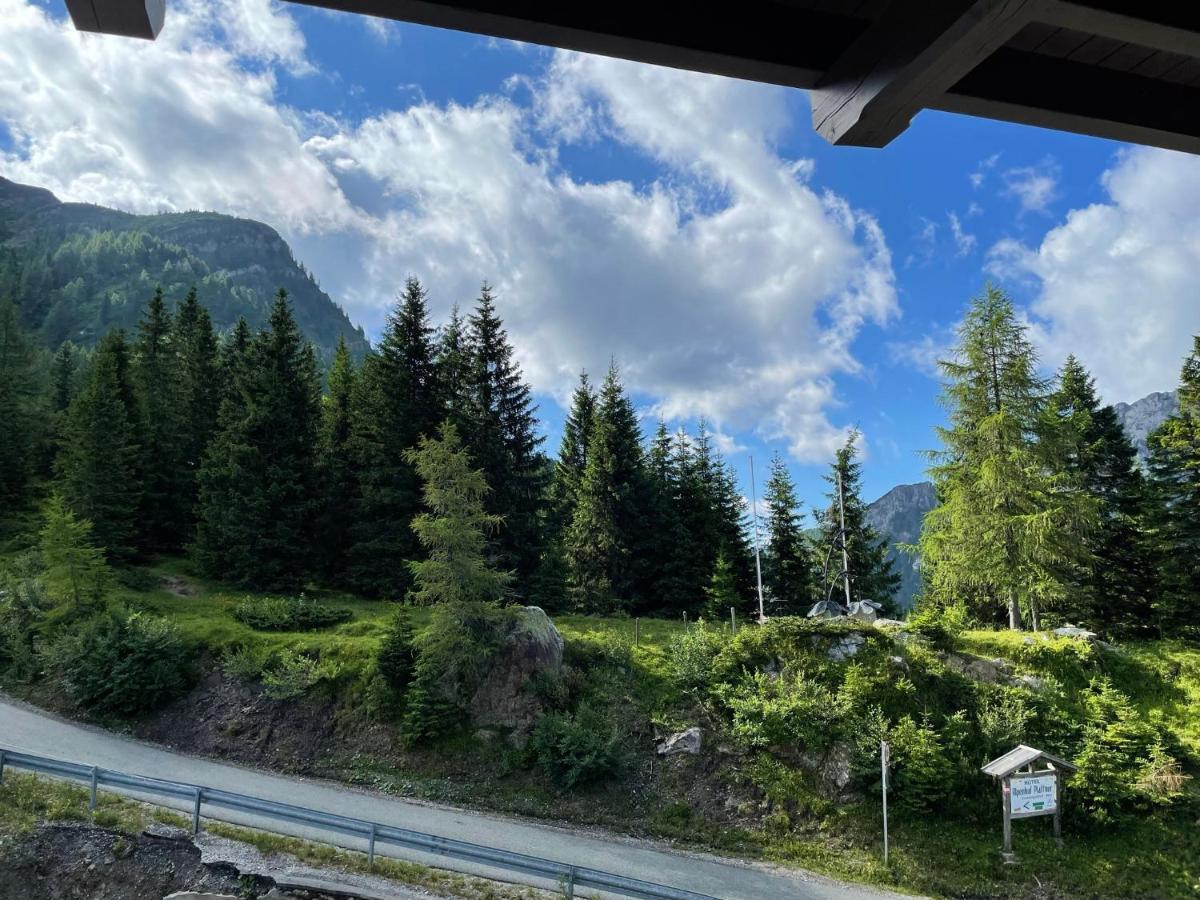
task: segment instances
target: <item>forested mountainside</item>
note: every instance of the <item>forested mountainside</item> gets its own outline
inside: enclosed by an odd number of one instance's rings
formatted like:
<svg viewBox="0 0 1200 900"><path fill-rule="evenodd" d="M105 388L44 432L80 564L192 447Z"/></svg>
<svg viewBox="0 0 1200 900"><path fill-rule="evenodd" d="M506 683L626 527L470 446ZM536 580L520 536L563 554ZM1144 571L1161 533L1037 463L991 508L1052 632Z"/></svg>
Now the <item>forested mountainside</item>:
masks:
<svg viewBox="0 0 1200 900"><path fill-rule="evenodd" d="M115 326L135 330L149 296L160 285L169 304L177 304L193 284L219 332L229 332L241 316L256 330L267 322L275 292L281 287L287 291L299 326L327 360L341 336L354 354L367 350L366 337L293 255L289 246L274 229L263 223L216 213L195 212L135 215L94 205L60 202L50 191L0 178L0 297L10 298L18 306L24 326L37 334L52 350L66 340L89 346Z"/></svg>

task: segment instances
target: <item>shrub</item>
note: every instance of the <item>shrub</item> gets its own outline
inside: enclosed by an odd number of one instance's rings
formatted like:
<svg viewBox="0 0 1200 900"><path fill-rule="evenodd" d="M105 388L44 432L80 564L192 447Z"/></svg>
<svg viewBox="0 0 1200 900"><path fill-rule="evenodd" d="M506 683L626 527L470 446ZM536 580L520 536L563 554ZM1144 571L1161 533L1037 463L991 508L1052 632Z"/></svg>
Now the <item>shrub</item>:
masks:
<svg viewBox="0 0 1200 900"><path fill-rule="evenodd" d="M919 724L910 716L905 716L887 733L893 758L895 792L898 802L910 810L925 811L939 807L952 793L952 773L956 767L952 766L943 744L942 736L932 726L927 716Z"/></svg>
<svg viewBox="0 0 1200 900"><path fill-rule="evenodd" d="M222 663L223 672L229 677L244 681L253 681L258 679L262 674L268 658L268 654L263 648L248 644L229 648L225 652Z"/></svg>
<svg viewBox="0 0 1200 900"><path fill-rule="evenodd" d="M678 689L696 694L706 693L712 684L713 674L713 662L725 641L719 630L711 629L701 620L678 635L669 644L668 651L671 681Z"/></svg>
<svg viewBox="0 0 1200 900"><path fill-rule="evenodd" d="M922 600L909 615L907 621L908 629L927 638L936 646L948 648L956 637L966 630L969 619L965 605L958 603L939 603L932 600Z"/></svg>
<svg viewBox="0 0 1200 900"><path fill-rule="evenodd" d="M135 612L107 614L86 620L57 644L53 653L54 663L62 670L68 690L78 704L100 714L131 716L154 708L186 690L191 676L188 654L176 627L166 620Z"/></svg>
<svg viewBox="0 0 1200 900"><path fill-rule="evenodd" d="M289 700L301 696L322 680L335 680L340 673L340 666L332 661L320 660L294 649L288 649L283 652L275 664L264 672L263 679L266 696L278 700Z"/></svg>
<svg viewBox="0 0 1200 900"><path fill-rule="evenodd" d="M17 680L28 680L36 674L40 665L37 652L37 640L40 628L54 604L41 581L29 574L21 576L13 575L0 580L0 671Z"/></svg>
<svg viewBox="0 0 1200 900"><path fill-rule="evenodd" d="M840 729L837 705L831 691L823 685L798 673L775 676L760 672L752 674L735 686L719 688L719 697L732 713L732 732L746 746L760 748L775 747L815 750L828 748L836 739Z"/></svg>
<svg viewBox="0 0 1200 900"><path fill-rule="evenodd" d="M298 599L278 598L246 598L233 610L233 617L238 621L256 630L265 631L308 631L327 627L348 621L352 616L351 610L329 606L308 600L303 594Z"/></svg>
<svg viewBox="0 0 1200 900"><path fill-rule="evenodd" d="M580 785L598 782L615 774L624 764L625 752L615 726L587 704L582 704L574 715L553 712L543 716L531 735L529 749L539 767L558 785L564 789L570 789Z"/></svg>
<svg viewBox="0 0 1200 900"><path fill-rule="evenodd" d="M410 619L406 613L402 611L395 615L381 645L376 658L376 670L390 690L397 696L402 695L409 685L415 673L417 654L415 636Z"/></svg>

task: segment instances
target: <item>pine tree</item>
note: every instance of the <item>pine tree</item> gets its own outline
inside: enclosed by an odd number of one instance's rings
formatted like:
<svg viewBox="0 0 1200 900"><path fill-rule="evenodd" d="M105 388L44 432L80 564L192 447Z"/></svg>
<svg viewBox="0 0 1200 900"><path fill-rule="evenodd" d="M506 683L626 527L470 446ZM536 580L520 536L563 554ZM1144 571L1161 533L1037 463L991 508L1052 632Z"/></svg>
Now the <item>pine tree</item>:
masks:
<svg viewBox="0 0 1200 900"><path fill-rule="evenodd" d="M518 584L526 586L540 564L543 545L541 508L544 502L547 468L539 448L544 438L537 434L536 407L496 308L489 285L483 284L475 309L468 320L468 345L470 364L468 395L469 429L463 437L475 463L481 467L491 489L487 498L489 512L504 516L505 526L491 546L499 566L515 570Z"/></svg>
<svg viewBox="0 0 1200 900"><path fill-rule="evenodd" d="M79 351L72 342L66 341L60 345L53 358L51 366L51 409L56 414L65 413L78 388L79 364Z"/></svg>
<svg viewBox="0 0 1200 900"><path fill-rule="evenodd" d="M711 577L705 589L706 604L703 613L712 621L721 622L729 613L731 608L737 608L743 604L744 596L739 592L733 568L724 553L720 552L717 557Z"/></svg>
<svg viewBox="0 0 1200 900"><path fill-rule="evenodd" d="M845 534L852 602L867 600L882 604L884 615L895 615L897 611L893 597L901 579L887 555L888 541L866 522L867 506L861 497L861 464L857 460L858 432L852 431L843 446L838 450L830 471L824 478L831 486L827 494L828 506L817 515L820 532L817 545L829 560L824 582L820 586L820 600L829 596L844 603L844 585L842 581L841 524L837 485L840 477L844 508Z"/></svg>
<svg viewBox="0 0 1200 900"><path fill-rule="evenodd" d="M131 378L128 349L123 331L115 331L104 337L95 351L85 384L72 401L68 410L64 445L56 462L61 491L70 508L77 516L91 521L97 543L105 547L111 559L129 559L134 553L135 519L141 497L139 465L142 457L138 410Z"/></svg>
<svg viewBox="0 0 1200 900"><path fill-rule="evenodd" d="M438 341L436 361L436 377L443 415L456 425L461 434L466 434L470 427L470 405L471 361L466 324L456 303L451 310L449 321L441 330Z"/></svg>
<svg viewBox="0 0 1200 900"><path fill-rule="evenodd" d="M172 342L177 358L180 417L182 421L181 465L184 472L181 501L186 513L187 533L194 529L194 509L198 494L198 474L209 444L215 434L221 399L221 366L218 343L208 310L198 302L196 290L192 287L176 312ZM249 336L248 329L243 320L230 345L242 344L242 352L248 346Z"/></svg>
<svg viewBox="0 0 1200 900"><path fill-rule="evenodd" d="M35 411L37 388L33 366L35 354L19 323L16 307L5 300L0 300L0 508L7 510L22 504L29 496L31 478L34 466L34 449L32 435L36 420Z"/></svg>
<svg viewBox="0 0 1200 900"><path fill-rule="evenodd" d="M959 330L959 343L953 358L938 363L946 379L942 400L949 413L949 426L936 429L945 448L935 453L930 472L942 503L926 515L919 543L927 592L940 602L966 601L972 613L990 621L1006 608L1010 628L1020 628L1023 609L1037 629L1039 604L1061 597L1067 589L1057 573L1081 560L1080 539L1094 519L1091 500L1071 491L1064 478L1045 472L1033 438L1044 400L1045 386L1037 374L1035 353L1008 297L992 286L974 300Z"/></svg>
<svg viewBox="0 0 1200 900"><path fill-rule="evenodd" d="M639 542L643 525L640 506L641 491L646 482L640 430L632 403L625 394L615 364L610 369L600 390L587 449L587 460L566 542L569 585L577 608L591 612L610 611L628 604L634 594L636 574L632 550Z"/></svg>
<svg viewBox="0 0 1200 900"><path fill-rule="evenodd" d="M1058 374L1056 389L1049 395L1039 428L1039 444L1046 469L1066 477L1072 488L1094 499L1098 515L1095 529L1082 537L1086 556L1081 563L1058 573L1068 591L1055 608L1057 613L1100 630L1137 634L1153 626L1151 604L1155 594L1154 575L1149 549L1140 529L1147 513L1146 488L1135 450L1124 431L1112 406L1101 406L1092 378L1074 356L1069 356Z"/></svg>
<svg viewBox="0 0 1200 900"><path fill-rule="evenodd" d="M357 474L358 490L347 570L348 582L359 590L377 596L401 599L411 585L407 561L419 556L419 546L410 526L421 507L420 484L415 470L404 454L424 437L433 433L444 412L436 389L433 334L429 321L426 294L418 281L411 277L390 317L377 351L364 360L353 399L350 448Z"/></svg>
<svg viewBox="0 0 1200 900"><path fill-rule="evenodd" d="M244 399L241 393L251 361L253 334L244 317L239 318L234 328L221 345L218 356L218 367L221 384L221 388L218 394L218 421L226 416L221 408L227 401L244 408Z"/></svg>
<svg viewBox="0 0 1200 900"><path fill-rule="evenodd" d="M86 602L93 602L100 599L111 580L111 573L105 561L105 549L94 546L92 523L73 514L61 496L55 493L46 504L45 523L40 534L40 556L45 569L44 580L49 594L53 599L70 604L76 609Z"/></svg>
<svg viewBox="0 0 1200 900"><path fill-rule="evenodd" d="M767 537L763 567L764 589L769 593L771 602L770 612L777 614L803 615L814 600L814 575L812 562L801 519L800 507L792 477L782 457L776 452L771 461L770 476L766 484L764 498L767 511Z"/></svg>
<svg viewBox="0 0 1200 900"><path fill-rule="evenodd" d="M314 351L299 333L284 290L279 290L266 328L250 344L235 387L222 406L219 432L211 445L200 472L199 520L194 548L197 561L207 574L247 586L262 589L295 589L302 585L314 567L312 527L317 508L316 451L320 401L319 382Z"/></svg>
<svg viewBox="0 0 1200 900"><path fill-rule="evenodd" d="M344 338L339 338L328 380L328 392L322 399L322 414L319 441L319 462L322 489L321 544L324 575L334 581L340 581L350 543L350 536L354 521L357 483L350 449L356 379L354 365Z"/></svg>
<svg viewBox="0 0 1200 900"><path fill-rule="evenodd" d="M645 613L686 608L685 592L680 585L680 574L677 568L679 547L690 543L677 513L679 505L679 484L673 458L675 444L664 420L659 419L647 456L647 484L644 496L645 541L643 546L644 578L635 612Z"/></svg>
<svg viewBox="0 0 1200 900"><path fill-rule="evenodd" d="M717 534L712 521L709 492L711 456L703 430L695 443L682 428L675 433L670 452L668 483L672 490L670 514L675 524L672 544L662 562L664 575L659 604L664 613L676 615L682 610L693 609L703 596L703 590L712 572L718 547Z"/></svg>
<svg viewBox="0 0 1200 900"><path fill-rule="evenodd" d="M482 470L474 469L454 425L447 421L440 427L436 438L425 437L405 455L424 484L423 499L427 511L415 517L411 525L426 555L409 563L415 587L410 595L415 602L423 604L450 604L500 600L506 594L512 574L499 571L489 564L484 553L488 537L502 526L502 517L485 512L485 498L489 490Z"/></svg>
<svg viewBox="0 0 1200 900"><path fill-rule="evenodd" d="M1182 366L1179 393L1179 411L1160 426L1149 438L1152 492L1156 502L1156 526L1154 535L1161 572L1161 596L1155 611L1160 631L1165 635L1200 636L1200 513L1200 414L1200 335L1196 335L1191 353Z"/></svg>
<svg viewBox="0 0 1200 900"><path fill-rule="evenodd" d="M160 552L175 550L182 546L190 511L186 504L189 495L187 474L183 466L184 423L181 414L179 372L172 340L172 319L166 308L161 289L157 289L148 304L133 347L133 379L138 398L139 415L142 423L141 498L138 520L138 541L143 549Z"/></svg>

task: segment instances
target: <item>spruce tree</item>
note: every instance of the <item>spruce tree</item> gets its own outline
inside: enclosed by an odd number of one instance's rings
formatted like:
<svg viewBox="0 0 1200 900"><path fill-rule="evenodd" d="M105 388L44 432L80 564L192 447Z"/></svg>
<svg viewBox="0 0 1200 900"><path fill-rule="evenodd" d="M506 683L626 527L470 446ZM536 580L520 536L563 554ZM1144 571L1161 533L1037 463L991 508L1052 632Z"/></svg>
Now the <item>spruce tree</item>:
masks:
<svg viewBox="0 0 1200 900"><path fill-rule="evenodd" d="M643 545L644 577L635 611L642 614L686 608L686 601L680 582L677 554L680 546L690 543L677 513L679 505L679 484L673 458L675 443L665 421L660 418L647 455L647 484L644 495L645 540Z"/></svg>
<svg viewBox="0 0 1200 900"><path fill-rule="evenodd" d="M141 481L139 468L142 457L139 423L140 416L130 372L129 351L123 332L117 330L106 336L95 350L85 383L68 408L64 445L55 464L62 493L71 510L79 517L91 521L96 542L105 548L111 559L125 560L134 555L135 518L141 501Z"/></svg>
<svg viewBox="0 0 1200 900"><path fill-rule="evenodd" d="M322 411L319 441L319 462L322 492L322 512L320 524L322 567L325 576L335 582L341 581L354 522L357 483L351 452L351 437L354 411L352 406L355 395L356 373L345 339L340 336L328 378L328 391L322 399Z"/></svg>
<svg viewBox="0 0 1200 900"><path fill-rule="evenodd" d="M0 509L7 510L19 506L28 498L34 465L34 448L32 438L35 422L37 387L34 371L34 353L30 343L20 326L16 307L6 300L0 300Z"/></svg>
<svg viewBox="0 0 1200 900"><path fill-rule="evenodd" d="M235 390L222 406L220 427L201 468L199 514L195 545L196 560L207 574L258 589L297 589L314 569L313 520L318 511L316 457L320 394L315 354L298 330L284 290L279 290L266 328L251 341Z"/></svg>
<svg viewBox="0 0 1200 900"><path fill-rule="evenodd" d="M632 403L624 392L615 363L610 369L600 390L587 449L587 460L566 542L569 584L576 607L587 612L611 611L628 606L634 595L636 573L633 552L641 537L643 522L641 512L642 490L646 482L640 430Z"/></svg>
<svg viewBox="0 0 1200 900"><path fill-rule="evenodd" d="M56 414L65 413L78 388L78 380L80 365L79 350L71 341L65 341L55 353L51 365L51 409Z"/></svg>
<svg viewBox="0 0 1200 900"><path fill-rule="evenodd" d="M443 415L456 425L462 436L470 430L470 389L472 368L466 323L457 304L452 307L448 322L441 330L437 344L436 365L437 386Z"/></svg>
<svg viewBox="0 0 1200 900"><path fill-rule="evenodd" d="M770 598L769 612L776 614L803 615L814 600L814 575L812 561L802 523L800 507L792 477L782 457L776 452L772 458L769 478L765 486L764 497L767 513L767 536L763 566L764 587Z"/></svg>
<svg viewBox="0 0 1200 900"><path fill-rule="evenodd" d="M104 548L94 546L92 522L75 517L61 496L55 493L46 504L44 525L41 531L39 548L42 563L45 568L44 580L50 597L78 609L81 605L99 600L111 581L111 573L105 561Z"/></svg>
<svg viewBox="0 0 1200 900"><path fill-rule="evenodd" d="M1155 605L1155 615L1160 632L1165 636L1200 636L1200 513L1200 413L1200 334L1194 338L1193 350L1183 364L1178 392L1179 411L1153 432L1149 439L1152 492L1156 502L1154 535L1161 572L1160 596Z"/></svg>
<svg viewBox="0 0 1200 900"><path fill-rule="evenodd" d="M563 435L556 461L551 489L552 499L551 520L553 524L553 537L558 538L570 521L578 501L579 491L587 465L587 448L593 429L597 399L586 372L581 372L579 384L573 393L571 404L563 428Z"/></svg>
<svg viewBox="0 0 1200 900"><path fill-rule="evenodd" d="M177 360L179 409L182 423L181 466L183 470L182 501L186 511L186 523L189 534L194 527L194 509L198 494L198 474L209 444L215 434L221 399L221 366L219 346L208 310L199 303L194 286L189 291L176 311L172 341ZM248 330L243 320L231 341L231 346L244 341L242 351L248 344Z"/></svg>
<svg viewBox="0 0 1200 900"><path fill-rule="evenodd" d="M468 347L470 362L468 393L469 429L463 437L475 463L482 468L491 490L487 500L489 512L503 516L506 525L491 545L499 567L515 570L518 585L526 586L540 564L543 542L541 513L545 498L547 468L539 448L544 438L537 434L536 408L497 310L490 288L485 282L475 308L468 320Z"/></svg>
<svg viewBox="0 0 1200 900"><path fill-rule="evenodd" d="M839 451L825 479L830 485L827 507L817 514L819 528L818 547L828 562L823 583L819 584L820 600L828 597L844 603L844 585L840 580L843 567L840 538L841 528L837 485L840 477L844 504L845 532L852 602L867 600L882 604L884 615L893 616L898 612L894 602L894 595L901 579L887 555L888 541L866 522L867 506L861 495L861 464L857 460L858 432L852 431Z"/></svg>
<svg viewBox="0 0 1200 900"><path fill-rule="evenodd" d="M1045 471L1034 438L1045 396L1045 383L1038 377L1036 354L1009 298L992 286L974 300L959 330L959 342L953 357L938 363L946 379L941 399L949 414L949 426L936 429L944 448L934 453L930 472L942 504L926 514L919 544L927 593L940 602L965 601L972 613L990 622L1006 611L1010 628L1019 629L1025 612L1036 630L1039 605L1062 596L1067 588L1058 574L1082 560L1081 539L1095 517L1091 500L1071 490L1067 479Z"/></svg>
<svg viewBox="0 0 1200 900"><path fill-rule="evenodd" d="M133 347L133 376L142 426L141 499L138 517L139 543L143 549L158 552L175 550L182 546L190 513L187 503L190 493L186 471L183 466L184 435L178 363L172 339L172 318L166 308L161 289L157 289L148 304Z"/></svg>
<svg viewBox="0 0 1200 900"><path fill-rule="evenodd" d="M417 279L411 277L389 318L379 348L364 361L353 396L350 447L359 484L346 574L349 583L361 592L401 600L411 585L408 561L419 556L419 546L410 524L421 508L421 488L415 469L405 455L423 436L432 435L443 415L435 378L435 353L425 293Z"/></svg>
<svg viewBox="0 0 1200 900"><path fill-rule="evenodd" d="M484 502L489 489L481 469L474 469L454 425L447 420L439 429L436 438L423 437L417 447L405 453L423 483L423 502L426 510L413 519L412 526L425 555L408 563L415 583L410 598L420 604L454 604L498 601L506 594L512 575L494 568L484 556L488 537L502 527L502 517L487 513Z"/></svg>
<svg viewBox="0 0 1200 900"><path fill-rule="evenodd" d="M1155 591L1153 566L1150 549L1141 531L1147 510L1146 488L1135 450L1124 431L1112 406L1101 406L1092 377L1073 355L1067 357L1043 412L1038 437L1044 463L1048 470L1065 476L1071 488L1095 500L1098 516L1094 529L1081 538L1086 555L1058 574L1067 589L1054 608L1060 615L1104 631L1136 634L1154 626L1151 606Z"/></svg>

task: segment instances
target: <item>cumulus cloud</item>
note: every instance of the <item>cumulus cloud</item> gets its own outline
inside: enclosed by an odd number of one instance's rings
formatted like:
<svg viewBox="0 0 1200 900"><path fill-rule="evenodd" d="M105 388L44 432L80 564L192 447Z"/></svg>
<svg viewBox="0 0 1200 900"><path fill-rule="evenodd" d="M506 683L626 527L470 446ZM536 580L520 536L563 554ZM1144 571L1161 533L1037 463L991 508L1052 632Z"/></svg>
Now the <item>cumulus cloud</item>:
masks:
<svg viewBox="0 0 1200 900"><path fill-rule="evenodd" d="M600 373L616 357L630 386L668 420L707 416L721 435L754 430L764 438L785 440L797 459L825 459L842 440L835 378L860 372L852 347L864 327L885 324L899 313L888 245L876 220L815 183L811 161L784 159L773 147L788 118L781 89L564 52L553 54L543 74L527 81L531 103L490 95L467 104L419 103L352 122L286 106L277 98L273 71L311 72L300 30L255 28L234 39L199 0L172 7L171 26L155 45L84 36L19 0L0 0L0 117L15 139L2 164L8 177L45 185L65 197L141 210L211 208L264 219L280 228L353 315L376 328L401 278L415 272L428 284L438 314L473 297L482 278L492 281L525 370L538 389L565 400L581 366ZM648 184L582 180L560 166L557 151L572 142L607 140L654 161L659 176ZM241 10L261 24L287 13L258 1Z"/></svg>
<svg viewBox="0 0 1200 900"><path fill-rule="evenodd" d="M1018 202L1022 213L1031 212L1046 212L1051 203L1058 199L1058 179L1060 172L1057 163L1048 159L1036 165L1008 169L1002 174L1005 185L1003 192L1004 196L1015 198Z"/></svg>
<svg viewBox="0 0 1200 900"><path fill-rule="evenodd" d="M1034 333L1048 365L1055 366L1072 351L1095 373L1099 389L1108 401L1133 400L1153 391L1173 388L1193 334L1200 332L1200 295L1195 284L1200 261L1200 158L1167 151L1139 149L1122 154L1101 179L1109 199L1071 212L1034 247L1008 239L992 248L990 256L994 272L1033 279L1037 292L1030 309Z"/></svg>

